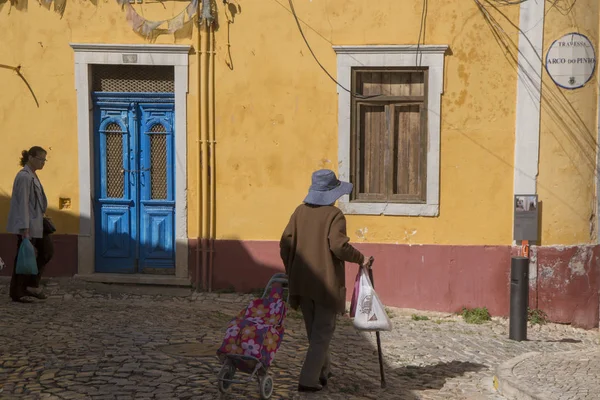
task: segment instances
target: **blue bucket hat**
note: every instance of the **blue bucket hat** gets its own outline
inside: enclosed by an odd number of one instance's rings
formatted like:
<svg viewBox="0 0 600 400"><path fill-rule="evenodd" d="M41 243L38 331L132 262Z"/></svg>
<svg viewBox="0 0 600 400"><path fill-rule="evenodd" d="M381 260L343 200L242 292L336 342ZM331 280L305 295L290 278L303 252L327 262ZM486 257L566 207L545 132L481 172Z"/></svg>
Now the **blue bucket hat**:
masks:
<svg viewBox="0 0 600 400"><path fill-rule="evenodd" d="M322 169L312 173L312 183L309 189L309 193L304 200L305 203L324 206L333 204L338 199L344 195L350 194L353 190L353 186L351 183L338 180L334 172L327 169Z"/></svg>

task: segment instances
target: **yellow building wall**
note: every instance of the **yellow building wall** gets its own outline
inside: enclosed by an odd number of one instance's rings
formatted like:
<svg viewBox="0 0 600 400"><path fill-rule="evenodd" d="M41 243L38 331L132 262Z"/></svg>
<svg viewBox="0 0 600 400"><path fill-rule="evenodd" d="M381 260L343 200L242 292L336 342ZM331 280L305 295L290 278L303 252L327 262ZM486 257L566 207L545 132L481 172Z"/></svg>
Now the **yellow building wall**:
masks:
<svg viewBox="0 0 600 400"><path fill-rule="evenodd" d="M337 169L337 88L313 60L296 27L287 3L272 0L238 1L226 8L218 1L218 28L216 33L217 239L277 240L292 210L303 200L309 185L311 172L319 168ZM422 44L449 44L451 52L446 56L444 92L442 100L440 217L348 216L348 231L353 241L422 244L511 244L512 234L512 208L516 82L516 68L474 2L430 1ZM0 127L2 136L0 182L0 231L4 231L10 193L21 150L37 144L49 149L47 168L40 173L55 221L62 233L78 233L79 203L76 93L74 87L74 54L68 43L149 43L131 30L120 7L112 1L98 3L69 1L64 17L30 2L29 10L17 11L6 2L0 11L0 26L4 27L0 48L0 65L19 66L37 99L39 108L25 83L11 69L1 68ZM544 203L542 244L586 242L590 240L590 215L595 209L594 165L581 161L596 157L593 151L576 146L562 123L558 125L550 107L543 107L538 194ZM294 2L310 44L324 66L335 76L337 59L331 45L416 44L419 37L422 4L389 0L379 0L376 5L357 0ZM188 109L188 235L198 237L197 129L198 115L198 86L197 57L194 50L190 58ZM588 0L578 2L571 17L551 9L547 15L544 48L576 25L594 41L598 38L598 5ZM576 107L587 135L595 131L597 93L594 81L576 92L560 91ZM134 5L147 19L164 19L176 15L186 4L170 2ZM516 42L519 9L518 5L490 11L504 32ZM193 38L174 39L172 35L158 36L156 43L196 44L197 29ZM60 197L72 199L70 210L57 210ZM545 75L544 88L554 85Z"/></svg>
<svg viewBox="0 0 600 400"><path fill-rule="evenodd" d="M14 176L20 168L18 163L22 150L38 145L48 149L47 163L43 171L39 173L49 200L49 207L57 209L59 196L73 199L71 211L65 213L58 223L62 230L75 233L78 229L74 219L66 216L78 214L77 147L76 124L76 103L73 74L73 56L68 44L70 37L66 20L60 21L59 16L33 5L26 11L19 12L5 4L0 12L0 25L4 29L0 43L0 64L7 66L21 66L21 72L31 88L32 94L26 84L13 70L0 67L0 79L2 86L0 97L0 126L2 138L0 157L2 164L0 175L0 228L4 231Z"/></svg>
<svg viewBox="0 0 600 400"><path fill-rule="evenodd" d="M223 24L217 33L217 181L217 237L231 239L278 240L291 212L303 199L310 184L310 174L316 169L326 167L337 171L338 147L338 108L336 87L313 60L300 35L285 2L261 1L237 1L241 9L229 29L234 70L226 67L228 31ZM444 0L429 0L426 31L420 40L426 44L450 45L445 68L445 90L442 100L440 217L433 218L347 215L349 236L355 241L390 243L479 244L510 244L512 237L512 206L516 81L516 69L509 63L474 1L452 2ZM308 40L323 66L335 76L337 59L331 45L416 44L419 37L422 3L388 0L373 2L350 0L345 2L319 1L295 1L297 14L305 22L303 26ZM516 36L516 30L510 23L518 24L519 10L517 6L502 8L508 20L492 10L504 28Z"/></svg>
<svg viewBox="0 0 600 400"><path fill-rule="evenodd" d="M63 17L40 6L35 2L29 2L28 9L19 11L5 2L0 10L0 26L3 32L0 42L0 82L2 89L0 96L0 133L1 137L0 158L2 165L0 172L0 233L5 231L10 196L14 177L20 168L18 164L21 151L35 145L48 149L48 161L44 169L39 174L49 201L49 213L53 218L60 233L79 234L79 203L77 113L76 95L74 79L74 52L68 43L114 43L143 44L149 41L133 32L127 22L125 13L115 1L99 2L96 7L90 2L69 0ZM190 179L194 178L197 161L197 155L195 151L197 118L197 74L192 73L197 69L196 56L191 56L190 61L188 116L188 129L190 133L190 150L188 156ZM136 10L148 19L166 19L178 14L188 3L165 2L164 6L157 2L151 4L135 5ZM183 38L176 41L173 35L162 35L155 40L157 44L193 43L192 39ZM27 86L14 71L3 66L19 66L37 100L39 108ZM189 186L190 205L197 201L197 186L192 181ZM60 197L71 199L71 209L59 210ZM78 154L84 158L88 154Z"/></svg>
<svg viewBox="0 0 600 400"><path fill-rule="evenodd" d="M562 89L556 85L544 69L542 93L542 119L540 139L540 164L538 184L539 200L543 202L542 211L542 245L561 244L568 245L595 242L597 226L595 227L597 202L595 178L596 162L598 103L598 84L596 75L582 88L574 90ZM546 16L544 38L544 55L554 41L568 33L577 32L586 35L593 43L597 55L599 50L598 45L600 7L597 0L576 1L569 13L562 7L550 7Z"/></svg>

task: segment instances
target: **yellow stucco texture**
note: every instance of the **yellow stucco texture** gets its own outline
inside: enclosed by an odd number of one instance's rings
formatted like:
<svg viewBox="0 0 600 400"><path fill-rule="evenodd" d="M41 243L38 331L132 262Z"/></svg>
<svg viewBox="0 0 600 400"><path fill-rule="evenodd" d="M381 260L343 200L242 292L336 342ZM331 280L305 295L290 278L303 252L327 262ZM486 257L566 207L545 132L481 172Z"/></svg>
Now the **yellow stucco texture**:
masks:
<svg viewBox="0 0 600 400"><path fill-rule="evenodd" d="M76 106L73 72L73 54L68 44L70 36L66 20L60 21L58 15L53 15L46 10L30 3L29 11L9 10L10 5L6 4L0 12L0 25L2 29L2 39L0 43L0 64L15 67L19 65L27 84L13 71L4 67L0 69L0 79L2 83L2 93L0 97L0 122L2 141L0 148L0 157L2 164L0 175L0 229L4 231L14 176L20 168L18 164L21 151L35 145L42 146L48 150L46 167L39 174L49 201L49 214L53 215L58 226L63 232L78 233L78 204ZM58 212L59 197L72 198L72 209Z"/></svg>
<svg viewBox="0 0 600 400"><path fill-rule="evenodd" d="M4 232L14 176L19 169L18 162L21 150L38 144L49 151L47 165L39 174L49 200L49 212L61 233L77 234L79 230L79 202L78 157L87 157L87 154L78 154L76 93L74 79L74 53L68 43L149 43L145 39L134 33L127 23L125 13L115 1L99 1L97 7L90 2L69 0L63 17L30 1L27 10L18 10L5 2L0 10L0 25L2 32L0 43L0 80L2 87L0 98L0 124L2 139L0 158L3 162L0 172L0 232ZM175 15L186 7L185 3L174 2L161 4L157 2L151 4L135 5L136 9L149 19L165 19ZM195 135L197 110L196 95L197 80L195 73L190 73L190 92L188 106L189 117L188 122L191 135ZM192 39L184 38L177 40L171 34L157 37L156 43L192 43ZM188 157L190 177L195 177L194 168L198 164L194 146ZM19 66L32 92L13 70L5 68ZM71 199L71 209L59 209L59 198ZM189 185L190 201L197 201L195 185ZM190 57L190 70L194 71L197 65L195 57Z"/></svg>
<svg viewBox="0 0 600 400"><path fill-rule="evenodd" d="M325 167L337 170L338 155L338 110L336 86L316 64L301 37L285 2L262 0L253 2L242 1L229 32L233 70L227 67L227 30L221 15L221 27L217 33L217 174L219 185L217 193L217 238L277 240L292 211L302 200L309 186L312 170ZM512 200L516 81L516 74L474 2L453 2L434 0L429 2L426 30L420 41L430 44L449 44L451 51L446 57L444 93L442 99L441 164L441 205L439 218L348 215L348 231L352 240L385 243L488 244L510 244L512 235ZM374 6L368 2L353 0L344 2L326 1L295 1L309 43L326 69L336 76L336 56L331 45L398 44L416 44L419 37L422 3L381 0ZM504 7L506 19L491 9L506 30L511 30L510 22L518 24L519 7Z"/></svg>
<svg viewBox="0 0 600 400"><path fill-rule="evenodd" d="M217 1L219 27L216 32L216 116L217 238L267 240L277 240L291 212L306 194L312 170L325 167L338 170L337 87L318 67L299 34L285 0L237 0L227 7ZM506 47L500 46L476 3L430 0L422 43L450 45L446 58L444 92L442 96L440 216L432 218L348 215L348 230L352 240L383 243L480 244L511 244L516 82L516 67ZM2 130L0 185L0 231L4 231L9 197L20 151L36 144L49 148L48 164L40 175L49 198L50 211L62 233L78 233L78 157L77 136L77 113L72 50L68 43L149 43L131 30L120 7L112 0L94 4L82 1L69 1L63 17L30 2L28 10L18 11L5 2L0 12L3 38L0 42L0 65L19 66L36 98L13 70L0 68L3 93L0 97L0 126ZM557 89L545 75L538 191L544 204L542 244L586 242L590 240L590 217L594 211L594 146L585 148L596 127L596 94L595 79L584 88L572 92ZM294 1L310 44L326 69L336 76L336 57L331 45L416 44L419 37L422 4L389 0L378 0L376 8L366 1ZM194 50L190 58L188 109L188 236L197 237L198 213L197 151L198 87L197 59ZM578 1L573 11L565 17L556 7L547 14L544 49L557 37L577 28L598 42L598 5L592 0ZM488 9L504 33L516 44L519 6ZM148 19L164 19L176 15L186 4L156 2L134 6ZM195 37L175 40L171 34L158 37L155 43L196 43ZM73 200L70 210L59 210L59 197Z"/></svg>
<svg viewBox="0 0 600 400"><path fill-rule="evenodd" d="M541 237L543 245L562 244L567 245L593 242L596 235L595 219L596 207L595 184L597 121L597 80L595 75L583 88L572 90L561 89L553 81L544 69L542 93L542 103L538 189L539 199L542 203L542 226ZM546 17L544 37L544 55L553 42L568 33L577 32L588 36L598 53L598 34L600 7L596 0L577 1L568 14L565 9L557 7L549 9Z"/></svg>

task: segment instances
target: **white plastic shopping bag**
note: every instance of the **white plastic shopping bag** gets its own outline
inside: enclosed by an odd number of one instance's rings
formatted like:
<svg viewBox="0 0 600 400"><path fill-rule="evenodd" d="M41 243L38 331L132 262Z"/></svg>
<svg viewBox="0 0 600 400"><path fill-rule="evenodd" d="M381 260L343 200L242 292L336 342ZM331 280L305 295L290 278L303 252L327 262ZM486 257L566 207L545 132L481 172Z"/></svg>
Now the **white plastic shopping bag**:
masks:
<svg viewBox="0 0 600 400"><path fill-rule="evenodd" d="M383 304L375 291L368 274L364 268L360 268L358 285L355 286L355 291L358 290L356 297L356 303L354 313L354 318L353 325L357 330L366 331L392 331L392 323L386 312Z"/></svg>

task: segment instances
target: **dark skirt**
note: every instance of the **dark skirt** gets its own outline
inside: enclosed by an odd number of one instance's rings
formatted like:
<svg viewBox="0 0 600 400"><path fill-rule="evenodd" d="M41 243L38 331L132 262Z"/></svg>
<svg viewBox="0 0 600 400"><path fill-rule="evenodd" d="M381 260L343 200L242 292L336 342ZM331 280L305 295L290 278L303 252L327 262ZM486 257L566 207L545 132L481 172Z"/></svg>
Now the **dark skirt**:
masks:
<svg viewBox="0 0 600 400"><path fill-rule="evenodd" d="M18 251L23 239L22 236L18 235L17 250L17 255L15 258L10 286L10 297L15 300L28 295L27 287L38 288L46 265L52 259L54 251L52 236L46 234L41 238L32 238L30 239L37 252L36 262L37 260L38 274L36 275L26 275L16 274L16 268L18 255Z"/></svg>

